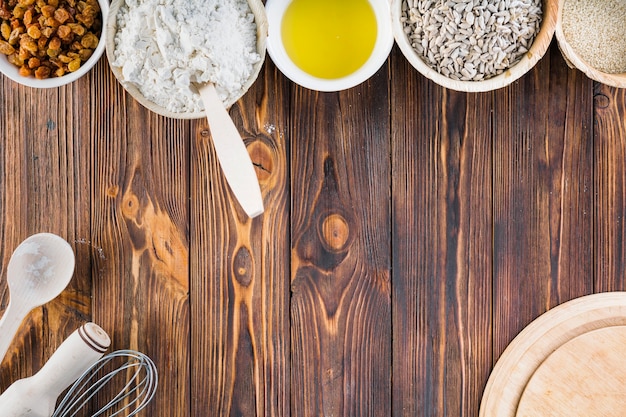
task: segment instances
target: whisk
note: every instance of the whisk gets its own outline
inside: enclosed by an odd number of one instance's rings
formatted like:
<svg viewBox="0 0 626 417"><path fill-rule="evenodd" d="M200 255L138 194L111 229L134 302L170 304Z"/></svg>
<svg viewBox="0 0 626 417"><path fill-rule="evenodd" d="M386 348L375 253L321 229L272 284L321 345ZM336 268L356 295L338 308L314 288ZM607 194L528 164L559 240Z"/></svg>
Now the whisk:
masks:
<svg viewBox="0 0 626 417"><path fill-rule="evenodd" d="M143 353L131 350L118 350L104 356L95 363L68 388L51 417L72 417L88 409L92 401L97 402L103 394L103 389L111 390L115 393L107 400L105 404L91 414L91 417L106 416L110 417L123 415L129 417L135 415L145 407L153 398L158 384L158 374L154 362Z"/></svg>

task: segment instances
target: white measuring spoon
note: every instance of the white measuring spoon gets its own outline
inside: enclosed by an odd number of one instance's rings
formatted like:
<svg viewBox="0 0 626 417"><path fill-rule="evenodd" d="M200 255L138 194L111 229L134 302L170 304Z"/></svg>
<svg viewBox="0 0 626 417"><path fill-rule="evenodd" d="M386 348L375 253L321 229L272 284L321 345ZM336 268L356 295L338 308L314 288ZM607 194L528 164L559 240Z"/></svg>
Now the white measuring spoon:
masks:
<svg viewBox="0 0 626 417"><path fill-rule="evenodd" d="M257 176L248 151L237 129L217 93L212 83L206 83L197 87L203 101L214 147L224 175L233 193L248 216L253 218L263 213L264 209L263 201Z"/></svg>
<svg viewBox="0 0 626 417"><path fill-rule="evenodd" d="M75 263L74 253L70 245L63 239L56 235L48 233L39 233L31 236L22 242L15 250L10 259L7 270L7 279L10 295L9 304L0 322L0 362L2 361L11 343L14 336L25 317L31 310L48 302L57 297L68 284L73 274Z"/></svg>

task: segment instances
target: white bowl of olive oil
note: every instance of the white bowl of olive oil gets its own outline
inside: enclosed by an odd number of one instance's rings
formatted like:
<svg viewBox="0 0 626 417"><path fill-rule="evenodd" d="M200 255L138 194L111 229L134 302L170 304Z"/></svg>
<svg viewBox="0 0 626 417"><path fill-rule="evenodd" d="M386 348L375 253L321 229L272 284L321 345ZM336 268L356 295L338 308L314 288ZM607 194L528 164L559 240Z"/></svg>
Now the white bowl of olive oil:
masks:
<svg viewBox="0 0 626 417"><path fill-rule="evenodd" d="M267 50L273 62L284 75L297 84L315 91L339 91L353 87L363 82L377 72L387 59L394 42L388 0L267 0L266 5L266 12L268 19L269 31Z"/></svg>

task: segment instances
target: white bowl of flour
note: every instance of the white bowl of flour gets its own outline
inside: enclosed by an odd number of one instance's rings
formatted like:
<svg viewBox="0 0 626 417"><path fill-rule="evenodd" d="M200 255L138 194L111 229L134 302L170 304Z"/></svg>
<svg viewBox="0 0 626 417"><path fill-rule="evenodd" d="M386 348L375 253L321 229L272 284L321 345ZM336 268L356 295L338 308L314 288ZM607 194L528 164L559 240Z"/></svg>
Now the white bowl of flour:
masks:
<svg viewBox="0 0 626 417"><path fill-rule="evenodd" d="M113 0L107 20L107 43L106 50L110 65L117 79L134 98L147 108L163 116L180 119L197 119L205 117L204 106L195 85L212 82L227 109L244 95L257 78L265 58L267 33L267 20L264 7L260 0Z"/></svg>

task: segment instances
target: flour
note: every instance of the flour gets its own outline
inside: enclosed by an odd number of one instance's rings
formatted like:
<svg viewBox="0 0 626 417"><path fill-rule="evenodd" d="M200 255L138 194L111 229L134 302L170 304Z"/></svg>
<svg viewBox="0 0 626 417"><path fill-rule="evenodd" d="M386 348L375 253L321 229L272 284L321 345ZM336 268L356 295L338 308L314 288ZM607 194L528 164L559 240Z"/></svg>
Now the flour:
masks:
<svg viewBox="0 0 626 417"><path fill-rule="evenodd" d="M252 73L253 67L261 58L256 49L256 26L253 15L246 0L126 0L117 16L118 31L115 38L114 66L121 68L124 80L134 84L147 99L173 112L199 112L205 109L193 83L214 82L219 96L225 103L235 98Z"/></svg>

